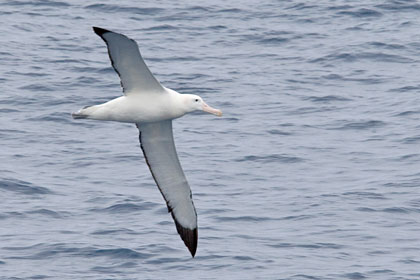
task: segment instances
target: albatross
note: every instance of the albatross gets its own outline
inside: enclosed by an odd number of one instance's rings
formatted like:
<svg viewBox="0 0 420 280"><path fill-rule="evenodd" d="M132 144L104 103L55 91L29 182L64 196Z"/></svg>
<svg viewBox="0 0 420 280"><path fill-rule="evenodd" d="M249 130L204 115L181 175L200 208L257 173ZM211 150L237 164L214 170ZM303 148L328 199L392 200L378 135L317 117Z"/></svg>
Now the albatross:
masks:
<svg viewBox="0 0 420 280"><path fill-rule="evenodd" d="M194 111L203 111L222 117L222 112L209 106L200 96L191 94L182 94L161 85L146 65L140 53L137 43L124 35L94 26L93 31L105 41L112 66L120 77L123 95L102 104L85 107L71 114L74 119L90 119L106 121L114 121L135 124L139 131L140 146L143 152L145 160L151 172L152 176L164 198L175 223L177 231L194 258L198 242L197 216L192 197L191 190L180 164L174 143L172 128L172 120Z"/></svg>

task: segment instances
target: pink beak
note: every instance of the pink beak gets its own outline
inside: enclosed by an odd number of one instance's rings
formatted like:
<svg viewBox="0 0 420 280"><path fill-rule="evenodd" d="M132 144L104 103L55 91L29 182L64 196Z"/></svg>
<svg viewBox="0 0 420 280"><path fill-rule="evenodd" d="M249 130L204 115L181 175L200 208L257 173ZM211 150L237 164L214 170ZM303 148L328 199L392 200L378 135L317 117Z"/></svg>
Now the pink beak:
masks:
<svg viewBox="0 0 420 280"><path fill-rule="evenodd" d="M204 102L203 103L202 110L209 113L213 114L220 117L222 116L222 111L211 107Z"/></svg>

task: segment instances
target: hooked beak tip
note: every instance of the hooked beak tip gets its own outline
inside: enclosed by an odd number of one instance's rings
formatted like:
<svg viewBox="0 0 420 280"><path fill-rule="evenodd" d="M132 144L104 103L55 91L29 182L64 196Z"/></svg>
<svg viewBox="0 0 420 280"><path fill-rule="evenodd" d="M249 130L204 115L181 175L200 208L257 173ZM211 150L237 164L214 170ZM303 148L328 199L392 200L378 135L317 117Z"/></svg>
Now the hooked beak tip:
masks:
<svg viewBox="0 0 420 280"><path fill-rule="evenodd" d="M213 108L206 104L204 104L202 110L203 108L203 111L213 114L219 117L223 116L222 115L222 111L217 109Z"/></svg>

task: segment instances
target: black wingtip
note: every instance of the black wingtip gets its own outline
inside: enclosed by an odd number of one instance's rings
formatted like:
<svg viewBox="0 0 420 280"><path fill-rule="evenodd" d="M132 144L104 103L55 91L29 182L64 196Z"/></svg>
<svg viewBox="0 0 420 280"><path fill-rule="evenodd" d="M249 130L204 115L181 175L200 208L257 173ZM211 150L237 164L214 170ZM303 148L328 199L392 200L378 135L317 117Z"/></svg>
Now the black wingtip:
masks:
<svg viewBox="0 0 420 280"><path fill-rule="evenodd" d="M110 32L111 32L111 31L101 28L97 27L93 27L94 32L98 35L101 36L105 33Z"/></svg>
<svg viewBox="0 0 420 280"><path fill-rule="evenodd" d="M173 212L171 213L174 219L177 230L177 231L182 239L189 250L193 258L195 258L194 257L196 253L198 240L198 232L197 228L193 229L189 229L181 226L174 217Z"/></svg>

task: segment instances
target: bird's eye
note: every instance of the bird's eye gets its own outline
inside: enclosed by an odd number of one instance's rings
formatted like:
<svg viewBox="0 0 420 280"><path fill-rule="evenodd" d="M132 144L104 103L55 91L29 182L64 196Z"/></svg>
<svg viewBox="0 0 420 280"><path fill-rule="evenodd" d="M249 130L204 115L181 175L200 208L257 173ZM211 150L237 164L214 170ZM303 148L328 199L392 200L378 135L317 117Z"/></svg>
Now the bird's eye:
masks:
<svg viewBox="0 0 420 280"><path fill-rule="evenodd" d="M198 102L199 100L200 99L195 99L195 102Z"/></svg>

